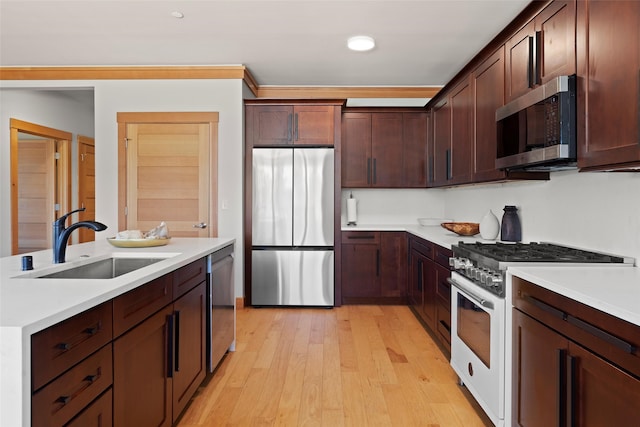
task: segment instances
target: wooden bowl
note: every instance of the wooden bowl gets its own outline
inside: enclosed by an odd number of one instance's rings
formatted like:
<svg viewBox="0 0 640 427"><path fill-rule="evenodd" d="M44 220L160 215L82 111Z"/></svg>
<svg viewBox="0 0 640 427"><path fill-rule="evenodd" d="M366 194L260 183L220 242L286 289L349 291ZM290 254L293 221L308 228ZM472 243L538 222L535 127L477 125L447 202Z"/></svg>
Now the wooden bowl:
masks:
<svg viewBox="0 0 640 427"><path fill-rule="evenodd" d="M446 222L441 224L442 227L457 234L461 236L471 236L475 235L479 233L479 223L463 222Z"/></svg>

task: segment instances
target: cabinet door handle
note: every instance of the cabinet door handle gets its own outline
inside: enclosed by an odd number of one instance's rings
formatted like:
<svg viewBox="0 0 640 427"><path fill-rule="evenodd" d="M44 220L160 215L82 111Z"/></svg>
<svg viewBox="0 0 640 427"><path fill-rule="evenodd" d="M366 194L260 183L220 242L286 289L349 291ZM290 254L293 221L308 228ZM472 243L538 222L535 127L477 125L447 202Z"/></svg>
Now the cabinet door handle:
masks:
<svg viewBox="0 0 640 427"><path fill-rule="evenodd" d="M378 249L376 249L376 276L380 277L380 250Z"/></svg>
<svg viewBox="0 0 640 427"><path fill-rule="evenodd" d="M371 182L371 158L368 158L367 161L367 184L370 184Z"/></svg>
<svg viewBox="0 0 640 427"><path fill-rule="evenodd" d="M173 375L173 370L174 340L174 322L173 315L167 315L166 319L167 331L167 377L172 379Z"/></svg>
<svg viewBox="0 0 640 427"><path fill-rule="evenodd" d="M419 260L418 267L419 272L418 279L418 290L421 291L423 290L423 274L424 276L423 267L423 261L421 260Z"/></svg>
<svg viewBox="0 0 640 427"><path fill-rule="evenodd" d="M636 349L634 345L623 340L593 325L571 315L568 315L566 319L568 323L573 325L610 344L626 352L631 354L635 353Z"/></svg>
<svg viewBox="0 0 640 427"><path fill-rule="evenodd" d="M71 400L71 396L70 396L62 395L64 396L60 396L57 400L56 398L56 402L60 403L63 405L64 405L68 404Z"/></svg>
<svg viewBox="0 0 640 427"><path fill-rule="evenodd" d="M348 236L347 239L352 240L358 240L371 239L375 239L375 236L373 235L350 235L352 236Z"/></svg>
<svg viewBox="0 0 640 427"><path fill-rule="evenodd" d="M450 180L451 178L451 150L449 149L447 149L445 154L446 160L446 180Z"/></svg>
<svg viewBox="0 0 640 427"><path fill-rule="evenodd" d="M443 320L439 320L439 322L445 329L449 334L451 331L451 329L449 325Z"/></svg>
<svg viewBox="0 0 640 427"><path fill-rule="evenodd" d="M567 315L562 311L555 308L539 300L538 299L527 294L526 294L521 297L526 301L540 309L550 314L563 320L566 320Z"/></svg>
<svg viewBox="0 0 640 427"><path fill-rule="evenodd" d="M99 377L98 375L94 374L92 375L87 375L84 379L84 380L90 382L88 383L92 383L96 381Z"/></svg>
<svg viewBox="0 0 640 427"><path fill-rule="evenodd" d="M180 337L180 311L176 310L174 314L175 319L174 323L175 335L174 353L174 357L175 365L174 363L175 372L179 372Z"/></svg>
<svg viewBox="0 0 640 427"><path fill-rule="evenodd" d="M533 82L535 86L541 84L541 76L542 72L541 68L542 62L542 31L536 31L535 34L534 46L535 52L533 68L534 81Z"/></svg>
<svg viewBox="0 0 640 427"><path fill-rule="evenodd" d="M90 335L95 335L99 330L99 326L94 326L96 327L90 327L84 330L84 332Z"/></svg>
<svg viewBox="0 0 640 427"><path fill-rule="evenodd" d="M566 370L566 350L558 348L556 351L557 353L558 372L557 381L556 400L557 410L557 425L559 426L563 425L566 418L566 399L565 399L567 375Z"/></svg>
<svg viewBox="0 0 640 427"><path fill-rule="evenodd" d="M429 158L429 164L428 168L429 170L428 179L429 183L432 183L434 179L434 172L433 168L434 168L433 156L430 155Z"/></svg>
<svg viewBox="0 0 640 427"><path fill-rule="evenodd" d="M567 354L566 359L566 406L566 427L574 427L575 423L574 421L575 403L575 378L576 362L576 358L572 356Z"/></svg>
<svg viewBox="0 0 640 427"><path fill-rule="evenodd" d="M376 160L378 159L374 158L373 159L373 184L376 184L377 182L377 175Z"/></svg>
<svg viewBox="0 0 640 427"><path fill-rule="evenodd" d="M295 113L294 128L294 139L296 142L299 138L298 123L298 113Z"/></svg>
<svg viewBox="0 0 640 427"><path fill-rule="evenodd" d="M290 142L292 141L292 114L288 114L287 123L287 141Z"/></svg>
<svg viewBox="0 0 640 427"><path fill-rule="evenodd" d="M534 66L535 50L536 48L535 43L535 39L533 36L529 36L528 39L529 48L528 51L528 65L527 69L528 87L533 89L534 85Z"/></svg>

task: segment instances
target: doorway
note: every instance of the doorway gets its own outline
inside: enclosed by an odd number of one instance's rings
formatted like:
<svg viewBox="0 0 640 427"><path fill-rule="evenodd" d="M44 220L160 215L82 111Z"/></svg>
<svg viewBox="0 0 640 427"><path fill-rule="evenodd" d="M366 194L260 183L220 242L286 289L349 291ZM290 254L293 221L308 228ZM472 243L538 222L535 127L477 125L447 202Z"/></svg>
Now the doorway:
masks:
<svg viewBox="0 0 640 427"><path fill-rule="evenodd" d="M52 248L52 224L62 213L70 211L71 181L70 146L72 137L71 133L11 118L10 123L11 187L11 215L12 255Z"/></svg>
<svg viewBox="0 0 640 427"><path fill-rule="evenodd" d="M79 220L82 221L94 220L95 216L95 138L79 135L77 136L78 148L78 204L80 208L85 208L85 211L79 212ZM79 243L89 242L95 240L95 231L86 227L82 227L78 229Z"/></svg>
<svg viewBox="0 0 640 427"><path fill-rule="evenodd" d="M217 135L218 113L118 113L119 200L118 229L148 231L165 221L171 237L217 237Z"/></svg>

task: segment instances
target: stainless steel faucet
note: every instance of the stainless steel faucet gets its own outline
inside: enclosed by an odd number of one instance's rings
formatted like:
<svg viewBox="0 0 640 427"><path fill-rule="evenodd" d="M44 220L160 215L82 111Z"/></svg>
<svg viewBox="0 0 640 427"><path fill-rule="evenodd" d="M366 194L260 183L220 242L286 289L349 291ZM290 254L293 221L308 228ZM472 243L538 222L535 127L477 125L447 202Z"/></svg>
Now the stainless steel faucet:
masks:
<svg viewBox="0 0 640 427"><path fill-rule="evenodd" d="M71 225L67 228L65 228L66 219L71 215L85 210L85 207L72 211L62 216L53 222L53 263L64 263L65 259L66 249L70 235L76 229L82 227L89 228L97 232L105 230L108 226L96 221L80 221Z"/></svg>

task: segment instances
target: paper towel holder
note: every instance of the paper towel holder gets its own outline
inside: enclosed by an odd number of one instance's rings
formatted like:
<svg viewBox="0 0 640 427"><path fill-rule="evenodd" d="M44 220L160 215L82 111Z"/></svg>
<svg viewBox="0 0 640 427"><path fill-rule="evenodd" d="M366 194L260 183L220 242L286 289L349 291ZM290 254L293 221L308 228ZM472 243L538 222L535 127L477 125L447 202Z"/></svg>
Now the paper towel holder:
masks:
<svg viewBox="0 0 640 427"><path fill-rule="evenodd" d="M350 212L350 207L348 202L347 205L347 220L348 218L347 226L356 226L356 218L357 216L355 202L354 202L352 206L353 212ZM355 200L351 191L349 200L350 199L355 201Z"/></svg>

